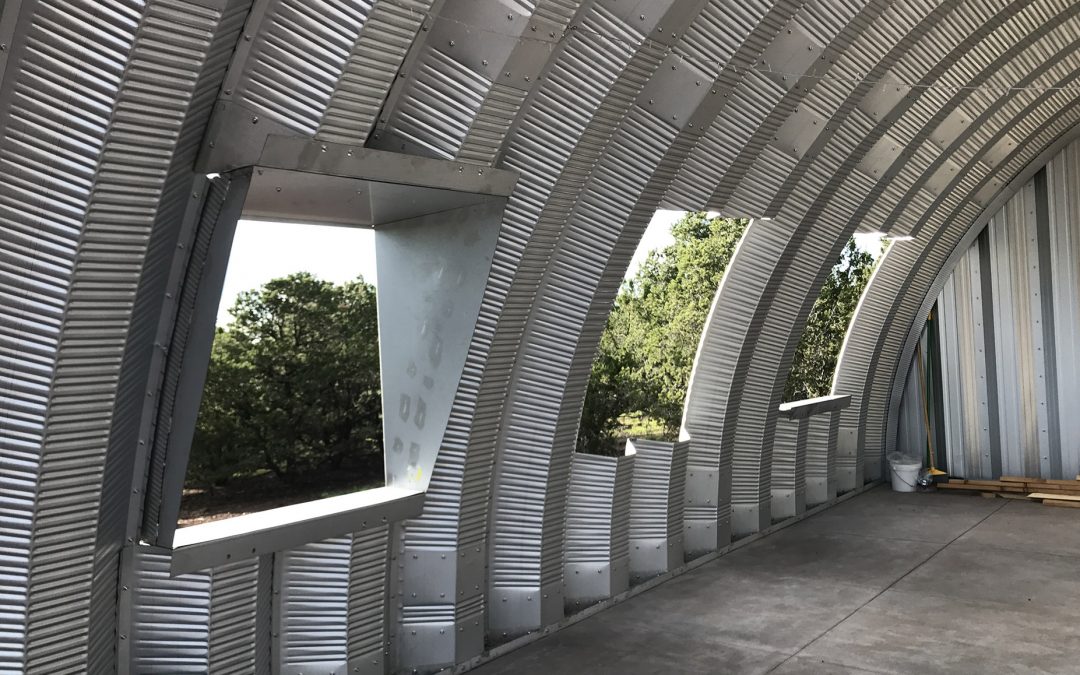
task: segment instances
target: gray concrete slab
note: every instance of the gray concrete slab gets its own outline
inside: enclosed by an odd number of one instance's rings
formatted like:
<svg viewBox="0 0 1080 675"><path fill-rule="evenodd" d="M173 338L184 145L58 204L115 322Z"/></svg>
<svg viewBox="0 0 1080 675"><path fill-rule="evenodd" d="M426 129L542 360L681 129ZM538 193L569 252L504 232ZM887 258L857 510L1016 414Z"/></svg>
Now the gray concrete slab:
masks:
<svg viewBox="0 0 1080 675"><path fill-rule="evenodd" d="M1010 500L1008 507L995 513L978 527L962 536L962 541L1027 551L1038 551L1071 555L1080 555L1080 509L1050 507L1028 501Z"/></svg>
<svg viewBox="0 0 1080 675"><path fill-rule="evenodd" d="M876 489L753 543L474 670L478 673L774 673L778 674L955 672L962 673L1080 673L1080 513L1029 504L949 494L897 494Z"/></svg>
<svg viewBox="0 0 1080 675"><path fill-rule="evenodd" d="M911 540L946 544L1003 506L1001 500L983 498L977 495L949 493L895 493L887 486L880 486L864 496L844 502L798 525L803 529L814 532L861 535L882 538Z"/></svg>

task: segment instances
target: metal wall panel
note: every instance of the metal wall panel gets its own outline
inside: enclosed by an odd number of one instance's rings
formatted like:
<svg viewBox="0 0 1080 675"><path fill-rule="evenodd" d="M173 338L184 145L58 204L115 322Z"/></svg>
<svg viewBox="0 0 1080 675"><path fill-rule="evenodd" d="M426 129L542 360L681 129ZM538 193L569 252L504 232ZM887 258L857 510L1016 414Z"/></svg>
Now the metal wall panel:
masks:
<svg viewBox="0 0 1080 675"><path fill-rule="evenodd" d="M275 620L274 633L278 671L283 675L299 675L314 668L331 673L344 673L348 663L349 599L350 565L352 552L351 537L343 537L307 545L298 549L275 555Z"/></svg>
<svg viewBox="0 0 1080 675"><path fill-rule="evenodd" d="M390 527L380 526L354 534L352 539L349 577L347 650L350 672L376 675L385 672L387 664L385 656L388 627L386 623L391 560L388 555Z"/></svg>
<svg viewBox="0 0 1080 675"><path fill-rule="evenodd" d="M840 416L840 412L836 411L827 415L817 415L810 418L806 444L806 503L809 508L828 501L838 495L836 453Z"/></svg>
<svg viewBox="0 0 1080 675"><path fill-rule="evenodd" d="M847 412L840 440L863 455L866 467L880 473L881 458L886 448L895 444L895 418L918 327L945 280L934 270L941 270L958 243L980 219L984 207L1016 175L1030 175L1032 161L1059 142L1076 123L1076 111L1071 98L1054 89L1037 89L1022 97L994 100L995 106L983 109L968 127L970 131L946 149L954 153L964 141L973 144L973 161L950 182L955 189L943 190L926 202L913 198L904 205L909 213L919 214L911 230L917 233L914 241L898 247L887 256L866 295L853 325L847 344L856 346L840 363L836 391L860 395L862 403ZM1051 11L1058 12L1058 22L1040 32L1038 39L1025 43L1008 41L1009 49L991 54L994 67L1009 73L1019 83L1034 83L1044 76L1063 83L1075 81L1076 73L1069 31L1075 28L1077 5L1055 4ZM1014 13L992 16L993 28L1004 35L1021 35L1031 30L1031 15ZM1028 143L1011 142L1011 134L1018 132L1017 120L1021 120ZM994 169L979 159L995 153ZM1029 52L1030 59L1017 58L1022 52ZM1009 148L1007 155L1001 155L1002 144ZM1060 106L1052 115L1048 106ZM895 329L894 323L911 328Z"/></svg>
<svg viewBox="0 0 1080 675"><path fill-rule="evenodd" d="M684 558L683 512L689 443L685 441L674 443L632 439L627 442L627 452L635 455L630 501L629 556L631 583L637 583L657 575L669 572L682 565Z"/></svg>
<svg viewBox="0 0 1080 675"><path fill-rule="evenodd" d="M272 591L272 557L263 557L239 562L213 570L210 589L208 672L241 675L248 673L264 672L269 667L270 647L270 595Z"/></svg>
<svg viewBox="0 0 1080 675"><path fill-rule="evenodd" d="M565 553L564 557L565 603L568 612L577 611L592 603L609 598L627 590L630 582L629 551L630 501L635 455L609 457L574 453L567 496Z"/></svg>
<svg viewBox="0 0 1080 675"><path fill-rule="evenodd" d="M137 673L207 673L210 665L209 637L212 624L211 573L195 573L173 578L170 574L169 550L145 546L126 548L121 593L130 596L131 617L130 631L122 629L118 636L121 656L119 670Z"/></svg>
<svg viewBox="0 0 1080 675"><path fill-rule="evenodd" d="M261 23L248 29L244 39L252 43L243 78L234 94L247 108L299 133L310 136L315 134L345 69L372 5L371 0L264 0Z"/></svg>
<svg viewBox="0 0 1080 675"><path fill-rule="evenodd" d="M728 405L702 422L704 495L700 521L726 543L727 460L710 432L738 454L740 501L758 506L769 497L776 393L821 272L856 225L913 233L915 241L886 258L853 328L838 383L857 390L843 430L846 487L880 471L880 455L901 436L894 419L914 343L906 332L939 293L935 274L1002 186L1076 123L1077 3L1068 0L920 2L684 2L629 9L618 2L360 3L259 0L222 91L222 111L241 100L255 111L234 116L242 128L361 143L377 123L386 144L411 134L408 150L507 166L523 173L506 218L423 516L409 525L397 555L423 561L397 586L395 567L381 569L392 590L436 597L400 613L400 668L460 662L482 649L489 496L530 487L542 532L517 559L509 506L493 517L502 538L493 560L501 586L558 598L562 562L564 482L591 353L634 244L657 203L777 215L797 229L758 252L779 261L767 275L733 275L728 291L738 300L720 314L742 329L727 348L740 357L723 389ZM112 631L108 601L96 603L104 628L87 639L89 589L104 599L115 585L116 553L96 547L95 528L110 532L124 492L145 487L116 480L107 512L97 508L108 437L137 438L133 425L113 430L108 420L138 417L111 396L124 351L117 307L130 305L146 245L113 210L126 199L150 209L155 202L140 170L126 172L133 137L159 141L163 105L119 123L112 116L125 102L121 81L140 76L137 26L161 7L185 27L144 35L184 50L193 23L213 23L197 5L226 6L209 0L199 3L95 3L23 2L27 19L10 46L0 101L4 226L0 317L4 388L0 431L5 503L15 525L5 537L4 612L0 665L21 668L28 625L32 671L75 672L117 640L153 668L164 642L152 627L160 619L191 625L192 665L209 649L226 669L245 660L242 636L267 634L248 619L268 613L264 569L166 581L161 561L145 550L136 596L116 625L143 632ZM989 407L1008 413L1001 432L1029 440L1040 471L1062 472L1076 465L1067 439L1076 437L1065 397L1078 380L1068 347L1076 319L1075 239L1056 219L1076 209L1060 183L1068 164L1048 171L1045 217L1034 214L1035 247L1004 235L980 252L980 267L1012 271L996 279L1021 321L1004 333L983 330ZM326 549L281 554L292 595L278 605L278 657L353 667L376 643L379 554L386 546L375 536L363 545L348 536ZM1013 410L1019 395L989 395L1014 382L1054 410ZM1002 342L1035 350L1018 368L1001 363ZM188 190L181 185L156 200L170 214ZM193 81L151 58L162 82ZM165 175L169 151L156 147L146 157ZM428 42L452 25L469 40ZM118 274L107 290L91 282L99 271ZM174 608L161 594L175 582L183 589ZM988 96L984 84L1015 86L1008 96ZM556 610L522 623L535 627L562 613L561 601ZM964 287L952 302L987 303ZM155 323L147 321L134 336L145 347ZM493 492L491 468L497 448L502 453ZM1028 214L1006 216L1032 232ZM892 78L905 83L892 92L879 84Z"/></svg>
<svg viewBox="0 0 1080 675"><path fill-rule="evenodd" d="M795 516L804 512L806 507L806 463L808 435L810 418L794 419L779 417L776 422L776 428L772 458L771 493L771 516L773 520Z"/></svg>
<svg viewBox="0 0 1080 675"><path fill-rule="evenodd" d="M346 144L363 144L376 124L377 118L391 85L398 76L405 76L399 70L433 0L372 0L356 4L359 10L366 13L366 18L324 112L315 136L322 140Z"/></svg>
<svg viewBox="0 0 1080 675"><path fill-rule="evenodd" d="M1045 180L1038 174L997 210L981 234L960 257L937 298L941 326L942 386L949 473L970 478L996 478L1003 474L1071 478L1080 464L1080 423L1068 409L1069 397L1077 382L1077 282L1076 243L1080 236L1080 221L1075 212L1074 196L1080 176L1080 143L1071 143L1046 165ZM917 414L921 426L920 400L914 365L909 373L898 415L898 449L912 437L926 439L905 429ZM1038 221L1045 212L1046 226Z"/></svg>

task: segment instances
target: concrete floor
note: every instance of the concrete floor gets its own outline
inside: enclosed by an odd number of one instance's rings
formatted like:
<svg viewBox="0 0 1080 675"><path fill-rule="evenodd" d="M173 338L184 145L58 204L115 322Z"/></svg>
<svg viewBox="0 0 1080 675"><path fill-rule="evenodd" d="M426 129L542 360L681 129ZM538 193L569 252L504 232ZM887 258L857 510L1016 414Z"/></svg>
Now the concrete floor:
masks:
<svg viewBox="0 0 1080 675"><path fill-rule="evenodd" d="M860 495L474 670L476 674L631 673L1080 673L1080 510L1048 507L1032 503L954 494L896 494L883 487Z"/></svg>

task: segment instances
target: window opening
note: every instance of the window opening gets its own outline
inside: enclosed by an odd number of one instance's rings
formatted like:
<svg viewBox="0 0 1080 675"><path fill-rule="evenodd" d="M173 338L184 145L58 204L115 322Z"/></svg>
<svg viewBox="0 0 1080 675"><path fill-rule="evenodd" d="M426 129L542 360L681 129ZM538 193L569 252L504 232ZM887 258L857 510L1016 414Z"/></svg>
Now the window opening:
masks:
<svg viewBox="0 0 1080 675"><path fill-rule="evenodd" d="M720 217L714 213L660 210L653 217L630 264L603 333L591 371L577 443L578 452L619 456L628 438L677 441L690 374L704 325L720 280L749 221Z"/></svg>
<svg viewBox="0 0 1080 675"><path fill-rule="evenodd" d="M788 402L828 396L831 391L838 358L851 320L874 269L891 240L881 233L855 233L845 245L839 257L826 278L811 311L796 350L786 383L783 400Z"/></svg>
<svg viewBox="0 0 1080 675"><path fill-rule="evenodd" d="M240 220L234 239L217 318L217 326L187 469L178 527L182 527L383 486L384 472L374 237L372 229Z"/></svg>

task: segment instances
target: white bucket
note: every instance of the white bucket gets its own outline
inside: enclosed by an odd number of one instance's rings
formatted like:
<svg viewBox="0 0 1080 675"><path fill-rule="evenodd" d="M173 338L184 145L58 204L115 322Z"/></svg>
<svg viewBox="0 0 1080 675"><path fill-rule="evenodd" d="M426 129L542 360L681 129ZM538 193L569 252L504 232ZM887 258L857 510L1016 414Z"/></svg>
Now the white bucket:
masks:
<svg viewBox="0 0 1080 675"><path fill-rule="evenodd" d="M922 467L921 462L900 462L890 461L891 477L891 482L893 491L900 492L915 492L919 472Z"/></svg>

